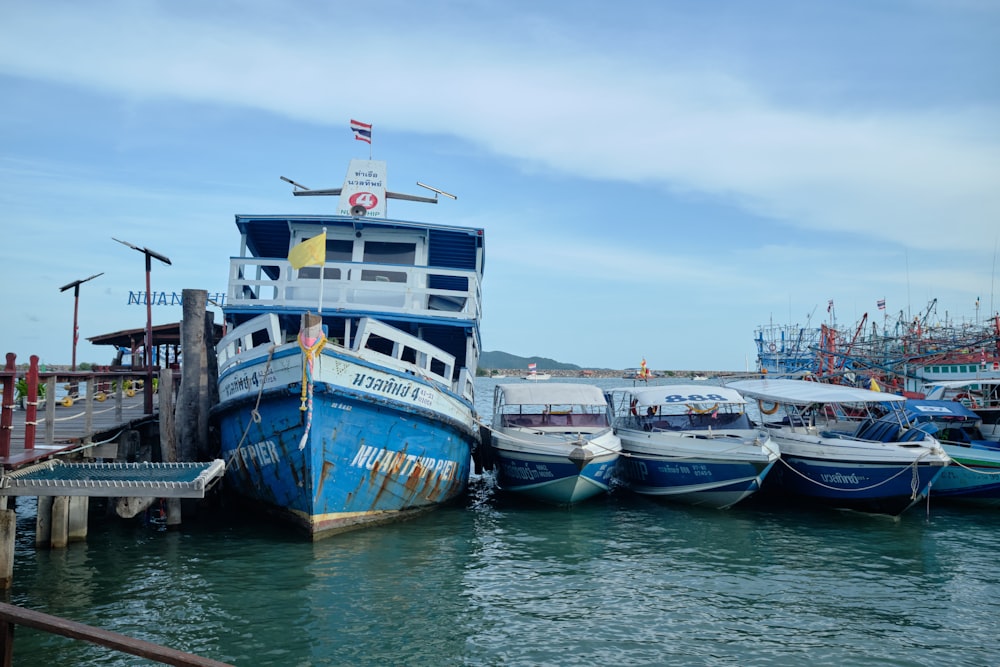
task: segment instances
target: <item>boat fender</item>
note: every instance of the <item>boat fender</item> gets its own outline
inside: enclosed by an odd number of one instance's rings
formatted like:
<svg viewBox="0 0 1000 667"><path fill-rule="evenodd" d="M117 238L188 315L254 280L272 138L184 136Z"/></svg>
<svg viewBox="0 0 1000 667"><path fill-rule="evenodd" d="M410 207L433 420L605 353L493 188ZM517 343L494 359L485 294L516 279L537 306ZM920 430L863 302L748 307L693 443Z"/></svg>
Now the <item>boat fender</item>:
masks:
<svg viewBox="0 0 1000 667"><path fill-rule="evenodd" d="M763 400L758 400L758 409L762 414L769 415L773 414L777 411L779 407L777 403L773 403L770 408L765 408Z"/></svg>

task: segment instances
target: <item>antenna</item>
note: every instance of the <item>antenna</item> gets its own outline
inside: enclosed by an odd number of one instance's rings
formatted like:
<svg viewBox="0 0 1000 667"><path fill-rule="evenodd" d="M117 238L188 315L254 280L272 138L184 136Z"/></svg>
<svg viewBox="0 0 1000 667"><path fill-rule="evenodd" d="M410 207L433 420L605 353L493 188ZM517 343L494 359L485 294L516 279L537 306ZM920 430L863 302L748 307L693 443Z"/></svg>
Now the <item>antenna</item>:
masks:
<svg viewBox="0 0 1000 667"><path fill-rule="evenodd" d="M457 196L444 191L429 185L420 182L416 182L417 185L424 188L432 191L436 193L450 198L457 201Z"/></svg>
<svg viewBox="0 0 1000 667"><path fill-rule="evenodd" d="M280 175L280 179L296 187L307 191L311 189L290 179Z"/></svg>

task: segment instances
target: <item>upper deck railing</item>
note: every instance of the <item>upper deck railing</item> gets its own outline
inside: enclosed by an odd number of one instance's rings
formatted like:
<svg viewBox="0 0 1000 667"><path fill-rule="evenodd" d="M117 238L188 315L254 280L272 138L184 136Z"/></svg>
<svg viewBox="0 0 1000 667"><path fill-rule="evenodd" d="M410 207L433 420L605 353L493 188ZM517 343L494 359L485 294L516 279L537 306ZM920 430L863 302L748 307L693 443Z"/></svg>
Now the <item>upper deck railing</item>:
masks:
<svg viewBox="0 0 1000 667"><path fill-rule="evenodd" d="M324 309L338 308L460 320L478 321L481 317L481 287L479 275L474 271L415 266L342 262L327 262L323 268L322 305ZM320 304L320 266L306 267L295 271L286 259L231 257L227 303L228 307L279 307L313 309Z"/></svg>

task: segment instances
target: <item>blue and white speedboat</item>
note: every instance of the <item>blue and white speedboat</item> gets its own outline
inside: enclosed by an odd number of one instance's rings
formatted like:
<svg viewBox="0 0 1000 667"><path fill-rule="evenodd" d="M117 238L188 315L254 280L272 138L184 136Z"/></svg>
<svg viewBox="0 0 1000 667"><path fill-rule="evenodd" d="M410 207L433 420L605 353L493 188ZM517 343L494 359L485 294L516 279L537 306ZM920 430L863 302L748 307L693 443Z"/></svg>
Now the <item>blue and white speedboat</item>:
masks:
<svg viewBox="0 0 1000 667"><path fill-rule="evenodd" d="M957 401L980 417L979 429L985 439L996 441L1000 441L1000 379L994 378L978 378L971 380L957 380L934 382L923 385L922 389L927 400L936 400Z"/></svg>
<svg viewBox="0 0 1000 667"><path fill-rule="evenodd" d="M937 440L910 427L902 407L905 397L869 390L802 380L766 379L729 382L728 386L757 401L764 424L781 451L781 463L765 478L763 492L806 500L833 507L896 516L926 497L932 484L944 470L950 459ZM884 413L892 413L894 423L881 423L877 432L868 430Z"/></svg>
<svg viewBox="0 0 1000 667"><path fill-rule="evenodd" d="M909 399L903 405L911 424L916 428L939 441L943 449L953 461L934 482L931 488L931 497L989 506L1000 506L1000 442L985 437L981 430L983 421L979 415L957 401L945 400ZM892 419L890 414L881 419L887 421Z"/></svg>
<svg viewBox="0 0 1000 667"><path fill-rule="evenodd" d="M622 442L622 454L618 463L618 475L626 486L638 494L697 505L721 508L728 508L758 491L765 477L779 458L779 450L765 429L753 426L746 412L747 401L737 392L729 388L701 384L697 385L667 385L615 389L610 392L615 430Z"/></svg>
<svg viewBox="0 0 1000 667"><path fill-rule="evenodd" d="M608 491L621 445L611 426L609 406L602 391L597 386L575 383L532 383L499 384L495 387L491 432L492 459L497 470L497 481L501 490L554 505L570 505Z"/></svg>
<svg viewBox="0 0 1000 667"><path fill-rule="evenodd" d="M340 195L336 215L236 215L241 254L230 260L228 291L223 309L229 333L217 345L220 403L214 410L227 467L227 488L282 514L315 538L367 524L395 519L451 500L463 492L468 482L471 451L480 440L473 385L480 353L481 281L484 264L484 230L387 219L385 205L387 197L434 203L434 198L387 192L384 161L352 160L343 188L311 191L294 182L296 195Z"/></svg>

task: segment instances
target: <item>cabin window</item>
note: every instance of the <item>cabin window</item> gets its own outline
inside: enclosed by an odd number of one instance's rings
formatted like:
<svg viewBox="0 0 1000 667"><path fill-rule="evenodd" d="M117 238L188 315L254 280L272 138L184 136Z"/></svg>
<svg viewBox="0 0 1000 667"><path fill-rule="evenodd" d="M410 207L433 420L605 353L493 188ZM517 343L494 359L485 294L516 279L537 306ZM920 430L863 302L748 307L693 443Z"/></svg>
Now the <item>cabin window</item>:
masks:
<svg viewBox="0 0 1000 667"><path fill-rule="evenodd" d="M376 263L410 265L414 265L416 256L416 244L410 243L371 241L366 241L364 248L364 263Z"/></svg>

